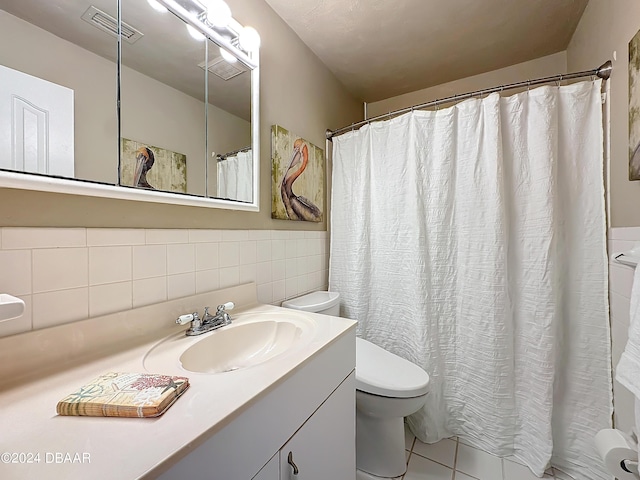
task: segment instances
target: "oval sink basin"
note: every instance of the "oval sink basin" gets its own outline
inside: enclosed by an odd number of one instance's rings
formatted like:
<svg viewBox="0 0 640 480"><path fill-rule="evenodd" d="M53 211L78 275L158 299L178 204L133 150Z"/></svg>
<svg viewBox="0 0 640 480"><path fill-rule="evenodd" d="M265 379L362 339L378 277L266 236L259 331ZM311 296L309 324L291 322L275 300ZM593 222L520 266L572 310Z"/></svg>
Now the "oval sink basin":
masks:
<svg viewBox="0 0 640 480"><path fill-rule="evenodd" d="M151 373L180 374L184 375L185 371L206 374L217 374L242 370L262 364L267 361L302 348L313 339L316 329L316 323L307 317L293 312L289 313L272 312L252 313L237 316L231 325L197 336L185 336L184 331L170 336L159 342L146 353L143 360L144 368Z"/></svg>
<svg viewBox="0 0 640 480"><path fill-rule="evenodd" d="M232 371L250 367L264 362L287 351L302 334L302 329L290 322L262 321L247 324L223 328L215 332L186 349L180 357L180 362L184 369L195 372L208 373L216 373Z"/></svg>

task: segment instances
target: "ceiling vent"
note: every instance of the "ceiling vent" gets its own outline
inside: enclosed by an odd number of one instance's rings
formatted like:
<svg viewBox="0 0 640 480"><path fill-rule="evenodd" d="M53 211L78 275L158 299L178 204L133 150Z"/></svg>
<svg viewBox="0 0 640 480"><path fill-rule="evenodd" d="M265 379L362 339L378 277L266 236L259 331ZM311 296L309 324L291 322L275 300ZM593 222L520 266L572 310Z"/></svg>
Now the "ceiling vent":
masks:
<svg viewBox="0 0 640 480"><path fill-rule="evenodd" d="M238 65L229 63L220 56L218 56L210 60L208 64L208 70L212 73L226 81L247 71L239 62ZM203 61L197 65L204 70L205 68L205 62Z"/></svg>
<svg viewBox="0 0 640 480"><path fill-rule="evenodd" d="M118 28L117 19L93 6L90 6L81 18L88 23L117 38L118 34ZM129 43L133 44L143 36L143 33L122 21L121 28L122 38Z"/></svg>

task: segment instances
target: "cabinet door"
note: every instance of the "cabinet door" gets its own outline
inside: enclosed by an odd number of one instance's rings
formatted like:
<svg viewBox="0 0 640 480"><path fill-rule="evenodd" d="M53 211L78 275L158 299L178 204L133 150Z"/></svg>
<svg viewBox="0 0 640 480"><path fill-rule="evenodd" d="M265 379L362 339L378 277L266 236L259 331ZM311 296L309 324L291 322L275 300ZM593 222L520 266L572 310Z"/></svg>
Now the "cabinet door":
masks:
<svg viewBox="0 0 640 480"><path fill-rule="evenodd" d="M280 474L279 454L277 452L262 469L258 473L252 480L279 480Z"/></svg>
<svg viewBox="0 0 640 480"><path fill-rule="evenodd" d="M355 479L355 377L353 372L316 411L294 435L280 451L280 480L325 480L330 479L351 480Z"/></svg>

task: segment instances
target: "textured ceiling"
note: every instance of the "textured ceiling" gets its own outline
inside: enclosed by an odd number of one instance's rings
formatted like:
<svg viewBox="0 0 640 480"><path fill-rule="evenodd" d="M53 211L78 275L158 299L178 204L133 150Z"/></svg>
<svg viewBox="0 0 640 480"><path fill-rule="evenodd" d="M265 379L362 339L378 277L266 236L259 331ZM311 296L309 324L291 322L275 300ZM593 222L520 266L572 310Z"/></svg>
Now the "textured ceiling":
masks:
<svg viewBox="0 0 640 480"><path fill-rule="evenodd" d="M371 102L493 70L565 50L589 0L265 0L327 66L354 96L364 101Z"/></svg>

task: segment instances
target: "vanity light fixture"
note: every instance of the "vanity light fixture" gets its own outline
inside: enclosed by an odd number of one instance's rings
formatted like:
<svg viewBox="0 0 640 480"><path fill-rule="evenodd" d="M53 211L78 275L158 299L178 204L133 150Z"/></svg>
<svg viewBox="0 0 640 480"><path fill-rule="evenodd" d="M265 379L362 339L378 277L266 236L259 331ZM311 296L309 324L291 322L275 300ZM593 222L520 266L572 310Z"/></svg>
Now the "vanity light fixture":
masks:
<svg viewBox="0 0 640 480"><path fill-rule="evenodd" d="M239 43L241 47L245 50L249 52L253 52L258 50L261 43L261 39L258 33L254 28L249 26L244 26L239 34Z"/></svg>
<svg viewBox="0 0 640 480"><path fill-rule="evenodd" d="M250 27L245 27L232 18L228 5L222 0L191 0L194 9L187 9L179 2L175 0L152 0L165 7L195 30L219 45L221 50L221 54L228 62L239 61L246 67L253 69L258 67L256 43L259 47L259 34ZM246 28L250 29L243 36L249 38L248 45L246 39L240 44L240 37ZM195 38L190 29L190 34Z"/></svg>
<svg viewBox="0 0 640 480"><path fill-rule="evenodd" d="M224 0L203 0L203 3L206 9L206 19L213 27L223 28L228 26L231 22L232 16L230 8Z"/></svg>
<svg viewBox="0 0 640 480"><path fill-rule="evenodd" d="M194 40L199 41L204 41L206 37L192 26L190 24L186 24L186 27L189 34Z"/></svg>
<svg viewBox="0 0 640 480"><path fill-rule="evenodd" d="M159 3L155 0L147 0L148 4L155 10L161 13L167 13L168 9L164 6Z"/></svg>
<svg viewBox="0 0 640 480"><path fill-rule="evenodd" d="M237 58L232 54L226 51L224 48L220 47L220 53L223 59L229 63L235 63L237 62Z"/></svg>

